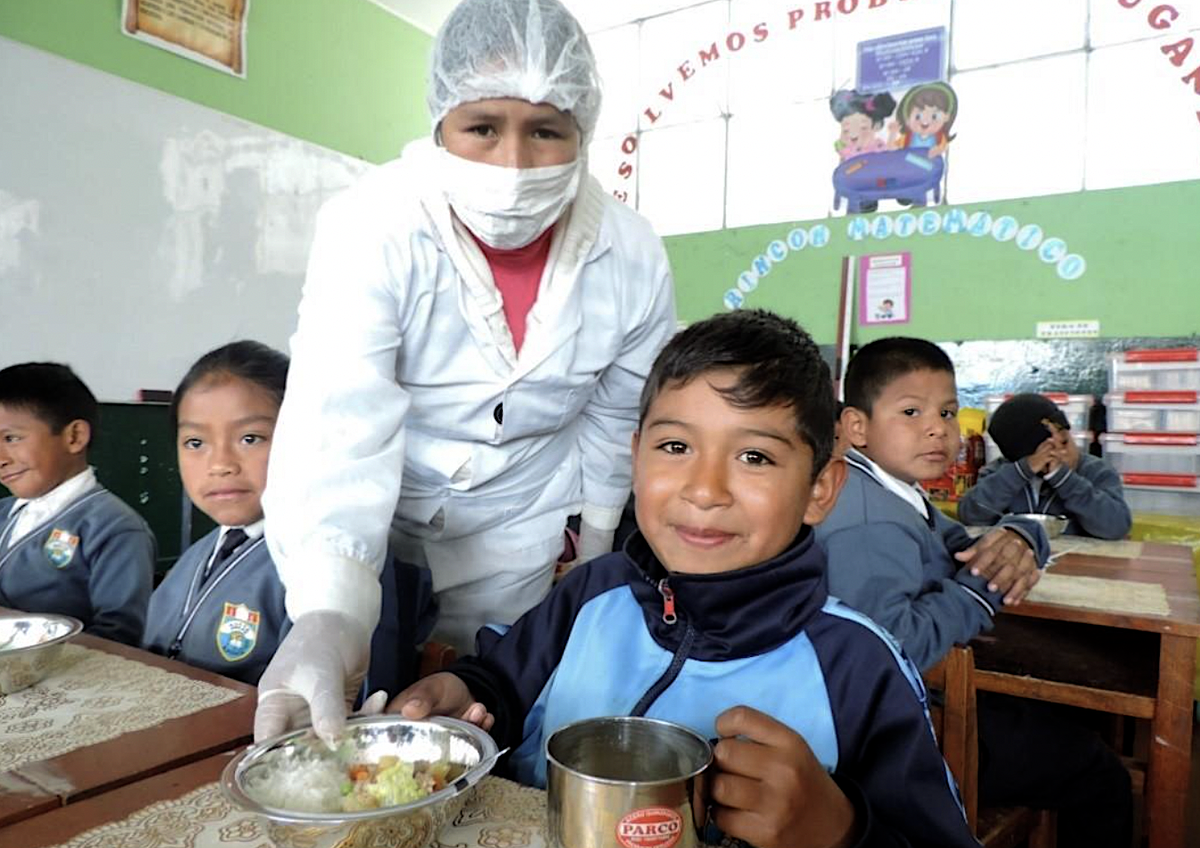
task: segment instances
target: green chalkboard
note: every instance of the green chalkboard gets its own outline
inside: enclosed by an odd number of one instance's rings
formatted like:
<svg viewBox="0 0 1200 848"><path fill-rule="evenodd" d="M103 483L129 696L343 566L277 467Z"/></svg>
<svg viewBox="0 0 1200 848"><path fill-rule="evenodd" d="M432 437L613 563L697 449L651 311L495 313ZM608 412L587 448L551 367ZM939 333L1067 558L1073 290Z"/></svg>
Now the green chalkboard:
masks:
<svg viewBox="0 0 1200 848"><path fill-rule="evenodd" d="M182 550L181 539L182 516L185 503L177 467L173 434L169 421L169 407L164 403L105 403L101 405L99 431L88 457L103 485L140 513L152 528L158 543L157 571L164 572L178 557Z"/></svg>

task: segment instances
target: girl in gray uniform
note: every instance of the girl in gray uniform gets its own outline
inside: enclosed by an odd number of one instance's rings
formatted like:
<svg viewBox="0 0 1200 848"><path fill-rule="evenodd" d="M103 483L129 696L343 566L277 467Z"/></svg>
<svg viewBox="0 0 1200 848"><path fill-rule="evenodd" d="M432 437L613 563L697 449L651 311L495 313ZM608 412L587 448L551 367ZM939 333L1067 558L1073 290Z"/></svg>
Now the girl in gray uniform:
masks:
<svg viewBox="0 0 1200 848"><path fill-rule="evenodd" d="M284 392L289 362L285 355L254 341L239 341L209 352L192 366L175 392L171 410L177 433L178 463L183 487L194 504L220 526L187 549L150 598L144 642L147 649L254 685L291 625L284 606L284 590L264 540L261 498L276 419Z"/></svg>
<svg viewBox="0 0 1200 848"><path fill-rule="evenodd" d="M239 341L211 351L193 365L173 395L172 416L177 432L178 463L184 488L193 503L220 526L188 548L150 598L144 641L146 649L255 685L291 625L284 603L285 590L264 540L264 520L261 502L275 422L285 390L289 364L288 356L254 341ZM383 614L373 638L367 686L394 695L414 680L417 670L415 645L427 636L435 616L429 571L388 559L381 574Z"/></svg>

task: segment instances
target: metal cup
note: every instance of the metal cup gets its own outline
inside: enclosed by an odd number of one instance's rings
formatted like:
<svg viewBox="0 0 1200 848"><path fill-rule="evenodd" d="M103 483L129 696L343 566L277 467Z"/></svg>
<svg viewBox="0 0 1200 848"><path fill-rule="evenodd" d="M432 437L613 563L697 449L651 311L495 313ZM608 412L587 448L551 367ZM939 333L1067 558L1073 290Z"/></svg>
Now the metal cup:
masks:
<svg viewBox="0 0 1200 848"><path fill-rule="evenodd" d="M707 740L685 727L665 721L633 717L605 717L574 722L555 731L547 741L549 830L552 848L695 848L701 844L700 833L707 821L706 771L712 762L712 748Z"/></svg>

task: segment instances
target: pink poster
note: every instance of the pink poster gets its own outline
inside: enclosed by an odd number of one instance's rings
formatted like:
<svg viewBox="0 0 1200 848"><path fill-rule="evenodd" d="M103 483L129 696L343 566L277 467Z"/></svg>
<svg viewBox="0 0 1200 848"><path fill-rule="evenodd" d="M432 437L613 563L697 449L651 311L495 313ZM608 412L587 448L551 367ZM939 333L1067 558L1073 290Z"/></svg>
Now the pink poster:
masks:
<svg viewBox="0 0 1200 848"><path fill-rule="evenodd" d="M907 252L862 256L859 260L859 325L894 324L910 322L911 296L911 254Z"/></svg>

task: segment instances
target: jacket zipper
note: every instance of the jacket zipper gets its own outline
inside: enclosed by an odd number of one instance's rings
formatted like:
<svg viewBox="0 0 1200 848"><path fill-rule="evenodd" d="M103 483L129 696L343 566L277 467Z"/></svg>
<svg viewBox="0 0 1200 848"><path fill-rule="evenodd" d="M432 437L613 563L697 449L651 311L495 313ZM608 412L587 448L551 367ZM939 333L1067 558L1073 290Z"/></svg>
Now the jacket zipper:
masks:
<svg viewBox="0 0 1200 848"><path fill-rule="evenodd" d="M658 581L657 588L663 599L663 607L662 620L669 625L674 625L678 620L675 609L675 599L673 591L670 587L667 578L663 578Z"/></svg>
<svg viewBox="0 0 1200 848"><path fill-rule="evenodd" d="M662 693L675 681L688 657L695 637L695 632L690 622L685 621L685 631L668 668L646 691L631 711L630 716L644 716L649 709ZM667 578L661 578L655 585L663 600L663 609L662 618L665 623L672 626L679 622L675 606L675 597Z"/></svg>

